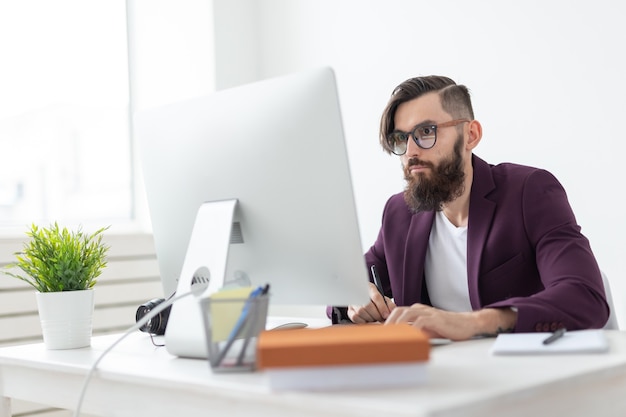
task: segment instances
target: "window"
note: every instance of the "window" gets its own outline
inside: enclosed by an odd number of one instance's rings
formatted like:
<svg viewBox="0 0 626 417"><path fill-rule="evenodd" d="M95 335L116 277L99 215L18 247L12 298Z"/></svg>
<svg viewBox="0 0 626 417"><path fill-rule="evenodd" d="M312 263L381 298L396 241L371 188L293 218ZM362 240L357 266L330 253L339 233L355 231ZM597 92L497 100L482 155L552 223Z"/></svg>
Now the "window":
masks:
<svg viewBox="0 0 626 417"><path fill-rule="evenodd" d="M95 226L132 224L132 229L149 229L147 208L135 162L136 156L130 132L129 109L136 110L213 92L215 83L212 1L208 0L187 0L174 2L166 0L20 0L0 2L0 110L0 234L36 223L58 222L71 225ZM128 57L128 44L132 46L130 64Z"/></svg>
<svg viewBox="0 0 626 417"><path fill-rule="evenodd" d="M126 24L126 5L124 0L21 0L0 3L0 53L2 57L0 82L0 229L58 221L63 223L78 224L124 222L132 219L133 206L131 150L129 134L129 93Z"/></svg>

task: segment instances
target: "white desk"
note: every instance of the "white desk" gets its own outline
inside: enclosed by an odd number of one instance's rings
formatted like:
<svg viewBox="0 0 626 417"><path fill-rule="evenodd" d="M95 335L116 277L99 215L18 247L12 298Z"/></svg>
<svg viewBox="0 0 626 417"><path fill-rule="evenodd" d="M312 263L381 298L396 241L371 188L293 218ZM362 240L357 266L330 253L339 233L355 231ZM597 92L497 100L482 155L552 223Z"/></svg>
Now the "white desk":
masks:
<svg viewBox="0 0 626 417"><path fill-rule="evenodd" d="M424 385L401 389L391 389L309 393L303 392L272 393L266 388L264 373L232 374L212 374L206 361L171 357L164 348L153 347L147 335L137 332L126 339L102 360L88 387L82 412L105 416L222 416L325 416L481 416L626 416L626 332L608 332L612 351L606 354L551 356L497 357L487 353L494 339L479 340L434 347L428 367L429 382ZM48 351L40 344L0 348L0 417L10 417L10 397L74 410L86 374L94 360L117 336L93 337L91 348L61 351Z"/></svg>

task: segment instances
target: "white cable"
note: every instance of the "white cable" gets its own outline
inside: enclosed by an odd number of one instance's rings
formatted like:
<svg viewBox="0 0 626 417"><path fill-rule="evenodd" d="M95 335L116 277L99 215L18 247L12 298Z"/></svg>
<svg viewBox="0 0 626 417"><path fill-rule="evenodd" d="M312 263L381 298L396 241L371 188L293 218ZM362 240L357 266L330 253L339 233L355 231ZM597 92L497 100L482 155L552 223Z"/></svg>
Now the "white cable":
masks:
<svg viewBox="0 0 626 417"><path fill-rule="evenodd" d="M99 363L104 357L107 354L118 344L131 333L138 330L146 324L158 314L180 299L192 294L192 292L188 292L178 296L172 297L159 304L134 325L130 328L119 338L103 351L92 365L83 384L76 408L73 414L73 417L79 417L86 390L90 380Z"/></svg>

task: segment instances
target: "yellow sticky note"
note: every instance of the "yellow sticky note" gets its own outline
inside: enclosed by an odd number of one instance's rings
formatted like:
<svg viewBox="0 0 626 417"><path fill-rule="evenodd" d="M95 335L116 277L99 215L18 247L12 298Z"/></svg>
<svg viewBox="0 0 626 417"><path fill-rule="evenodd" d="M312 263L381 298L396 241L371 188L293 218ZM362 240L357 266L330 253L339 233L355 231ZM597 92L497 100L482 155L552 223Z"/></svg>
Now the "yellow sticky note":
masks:
<svg viewBox="0 0 626 417"><path fill-rule="evenodd" d="M217 342L227 340L231 332L242 312L245 303L252 291L252 287L243 287L241 288L233 288L219 291L211 295L210 302L210 309L212 328L212 341Z"/></svg>

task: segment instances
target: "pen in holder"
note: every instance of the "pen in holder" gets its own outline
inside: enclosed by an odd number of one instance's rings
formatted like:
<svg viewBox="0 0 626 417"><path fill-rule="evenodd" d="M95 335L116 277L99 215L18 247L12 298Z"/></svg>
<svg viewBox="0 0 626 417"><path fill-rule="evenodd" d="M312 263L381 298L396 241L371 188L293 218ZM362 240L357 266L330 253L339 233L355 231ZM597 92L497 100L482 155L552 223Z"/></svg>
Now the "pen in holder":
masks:
<svg viewBox="0 0 626 417"><path fill-rule="evenodd" d="M259 333L265 329L269 298L266 287L259 287L245 297L218 297L214 296L200 301L205 330L209 362L213 372L252 371L256 368L256 346Z"/></svg>

